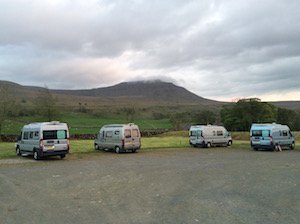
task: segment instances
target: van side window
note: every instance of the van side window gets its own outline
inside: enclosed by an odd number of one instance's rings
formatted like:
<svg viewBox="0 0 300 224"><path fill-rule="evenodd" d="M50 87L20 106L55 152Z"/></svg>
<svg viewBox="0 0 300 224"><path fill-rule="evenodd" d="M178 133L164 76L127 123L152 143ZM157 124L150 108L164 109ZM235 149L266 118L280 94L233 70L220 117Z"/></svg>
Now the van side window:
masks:
<svg viewBox="0 0 300 224"><path fill-rule="evenodd" d="M283 130L282 132L283 136L288 136L288 134L287 130Z"/></svg>
<svg viewBox="0 0 300 224"><path fill-rule="evenodd" d="M214 130L213 132L213 136L216 136L216 132Z"/></svg>
<svg viewBox="0 0 300 224"><path fill-rule="evenodd" d="M120 133L119 129L118 131L117 129L115 132L114 130L114 135L119 135Z"/></svg>
<svg viewBox="0 0 300 224"><path fill-rule="evenodd" d="M34 134L34 137L39 137L39 132L37 130Z"/></svg>
<svg viewBox="0 0 300 224"><path fill-rule="evenodd" d="M131 131L128 129L126 129L125 132L125 138L131 138Z"/></svg>
<svg viewBox="0 0 300 224"><path fill-rule="evenodd" d="M137 129L133 129L132 132L132 137L139 137L139 133Z"/></svg>
<svg viewBox="0 0 300 224"><path fill-rule="evenodd" d="M223 131L217 131L217 136L223 136Z"/></svg>
<svg viewBox="0 0 300 224"><path fill-rule="evenodd" d="M28 138L29 133L28 132L24 132L24 134L23 139L27 140Z"/></svg>
<svg viewBox="0 0 300 224"><path fill-rule="evenodd" d="M33 139L33 134L35 133L31 132L30 131L29 138L32 139Z"/></svg>
<svg viewBox="0 0 300 224"><path fill-rule="evenodd" d="M112 137L113 133L112 131L107 131L106 133L106 137Z"/></svg>

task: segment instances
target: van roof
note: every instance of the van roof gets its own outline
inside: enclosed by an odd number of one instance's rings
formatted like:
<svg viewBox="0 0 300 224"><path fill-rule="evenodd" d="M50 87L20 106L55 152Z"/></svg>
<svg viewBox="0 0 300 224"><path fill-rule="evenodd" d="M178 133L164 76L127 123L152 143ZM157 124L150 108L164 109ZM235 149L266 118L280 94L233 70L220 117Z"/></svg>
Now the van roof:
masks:
<svg viewBox="0 0 300 224"><path fill-rule="evenodd" d="M217 128L224 128L224 126L216 125L212 125L208 124L210 125L193 125L189 128L191 129L196 128L204 128L208 127Z"/></svg>
<svg viewBox="0 0 300 224"><path fill-rule="evenodd" d="M290 128L286 125L279 124L275 123L263 123L259 124L256 123L252 124L251 129L261 129L263 130L275 128L277 127L278 128L285 128L289 129Z"/></svg>
<svg viewBox="0 0 300 224"><path fill-rule="evenodd" d="M67 128L67 124L65 123L61 123L58 121L52 121L50 122L39 122L31 123L26 125L25 124L23 128L39 128L48 126L52 126L52 127L56 126L65 127Z"/></svg>
<svg viewBox="0 0 300 224"><path fill-rule="evenodd" d="M138 126L133 123L130 123L126 124L110 124L102 126L105 128L112 127L121 127L119 128L123 127L130 126L136 127Z"/></svg>

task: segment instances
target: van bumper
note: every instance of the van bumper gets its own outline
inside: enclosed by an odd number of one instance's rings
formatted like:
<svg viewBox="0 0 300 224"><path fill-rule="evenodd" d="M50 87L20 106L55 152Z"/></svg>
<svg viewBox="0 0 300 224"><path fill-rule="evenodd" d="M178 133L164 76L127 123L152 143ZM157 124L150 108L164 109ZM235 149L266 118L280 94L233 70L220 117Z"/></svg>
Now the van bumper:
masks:
<svg viewBox="0 0 300 224"><path fill-rule="evenodd" d="M251 142L251 147L253 148L262 149L273 150L274 149L274 145L272 144L266 145L256 144L252 144Z"/></svg>
<svg viewBox="0 0 300 224"><path fill-rule="evenodd" d="M69 153L69 150L62 150L56 151L52 150L44 151L40 149L39 152L39 154L41 157L54 156L64 155Z"/></svg>

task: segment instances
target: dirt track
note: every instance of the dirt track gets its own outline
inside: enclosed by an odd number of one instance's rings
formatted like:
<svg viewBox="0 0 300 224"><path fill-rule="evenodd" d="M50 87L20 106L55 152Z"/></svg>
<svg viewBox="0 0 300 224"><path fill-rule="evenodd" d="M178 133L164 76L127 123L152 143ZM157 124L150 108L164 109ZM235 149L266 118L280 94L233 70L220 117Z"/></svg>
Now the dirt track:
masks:
<svg viewBox="0 0 300 224"><path fill-rule="evenodd" d="M21 163L1 163L0 168L0 217L1 223L110 223L247 223L299 223L300 217L300 151L268 152L256 152L252 151L217 148L210 149L189 149L150 151L131 154L98 153L93 155L85 156L81 159L69 158L65 160L54 159L41 161L34 161L29 158L21 158Z"/></svg>

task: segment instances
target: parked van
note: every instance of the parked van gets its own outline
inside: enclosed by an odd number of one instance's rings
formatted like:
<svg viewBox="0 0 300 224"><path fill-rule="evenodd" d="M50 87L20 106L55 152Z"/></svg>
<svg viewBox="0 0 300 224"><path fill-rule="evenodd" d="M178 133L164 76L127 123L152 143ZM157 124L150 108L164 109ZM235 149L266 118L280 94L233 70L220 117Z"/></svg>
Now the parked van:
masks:
<svg viewBox="0 0 300 224"><path fill-rule="evenodd" d="M263 149L267 149L276 150L279 144L281 148L286 147L293 149L295 148L295 140L288 126L274 123L271 124L252 124L250 132L250 138L251 146L254 150Z"/></svg>
<svg viewBox="0 0 300 224"><path fill-rule="evenodd" d="M22 155L24 154L29 155L33 155L34 159L37 160L43 157L52 156L59 156L63 159L68 152L69 154L69 132L68 127L66 123L61 123L57 121L51 121L53 122L32 123L24 126L22 129L21 135L16 145L16 155Z"/></svg>
<svg viewBox="0 0 300 224"><path fill-rule="evenodd" d="M194 146L195 147L199 146L208 148L212 146L221 145L230 146L232 143L232 138L230 134L223 126L209 125L195 125L190 127L189 134L189 139L190 145Z"/></svg>
<svg viewBox="0 0 300 224"><path fill-rule="evenodd" d="M96 140L95 138L94 146L96 150L100 150L101 149L106 151L111 150L115 151L117 153L128 151L135 152L140 149L141 145L141 137L140 132L138 126L132 123L128 124L116 124L106 125L102 127L97 135Z"/></svg>

